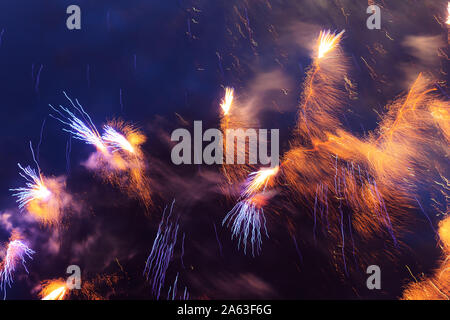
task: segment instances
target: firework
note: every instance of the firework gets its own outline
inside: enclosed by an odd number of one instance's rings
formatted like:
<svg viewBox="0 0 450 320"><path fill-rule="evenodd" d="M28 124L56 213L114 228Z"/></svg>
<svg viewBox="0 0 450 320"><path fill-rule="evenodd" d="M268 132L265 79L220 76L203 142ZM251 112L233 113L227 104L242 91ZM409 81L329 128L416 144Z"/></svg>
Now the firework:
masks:
<svg viewBox="0 0 450 320"><path fill-rule="evenodd" d="M104 126L104 134L101 136L90 117L75 98L75 103L64 93L73 108L80 114L81 118L79 118L72 112L68 109L61 106L57 109L50 105L50 106L58 115L50 115L67 126L63 130L70 133L74 138L96 147L97 152L92 154L85 163L86 167L95 171L105 180L127 191L131 196L139 198L147 209L150 205L151 199L148 180L145 176L145 163L143 158L143 154L139 147L145 140L145 136L133 127L121 121L112 121Z"/></svg>
<svg viewBox="0 0 450 320"><path fill-rule="evenodd" d="M13 235L7 247L6 255L2 264L2 269L0 272L0 289L4 291L4 300L6 297L6 292L7 286L11 287L13 280L13 276L19 263L23 266L26 272L28 273L25 263L26 258L32 259L32 256L35 252L27 246L27 244L23 240L19 240L17 236Z"/></svg>
<svg viewBox="0 0 450 320"><path fill-rule="evenodd" d="M111 126L107 125L108 126L104 126L104 132L105 132L102 137L103 140L114 147L114 151L120 150L124 150L131 153L134 153L134 149L130 142L122 135L116 131Z"/></svg>
<svg viewBox="0 0 450 320"><path fill-rule="evenodd" d="M71 196L66 193L64 189L65 183L65 176L48 178L43 176L34 155L32 147L31 147L33 158L37 166L37 170L33 169L29 166L25 167L25 168L18 164L19 167L22 172L18 172L27 182L25 187L10 189L10 191L14 191L13 196L17 197L17 202L21 210L25 209L39 221L45 224L54 224L59 222L62 213L65 208L69 207L72 200Z"/></svg>
<svg viewBox="0 0 450 320"><path fill-rule="evenodd" d="M170 221L175 200L173 200L169 213L166 218L165 215L167 207L164 209L162 221L160 222L156 238L155 238L151 252L147 259L144 271L145 278L152 284L152 292L158 301L161 291L164 284L166 273L175 248L179 226L177 222L172 222Z"/></svg>
<svg viewBox="0 0 450 320"><path fill-rule="evenodd" d="M225 96L220 105L222 109L224 117L225 116L227 116L229 112L233 102L234 94L234 89L229 87L226 87L225 90Z"/></svg>
<svg viewBox="0 0 450 320"><path fill-rule="evenodd" d="M39 295L41 298L41 300L63 300L65 299L68 292L68 289L66 283L61 279L57 279L53 280L49 280L43 281L42 285L42 289Z"/></svg>
<svg viewBox="0 0 450 320"><path fill-rule="evenodd" d="M221 107L223 114L220 125L223 136L223 159L222 172L229 184L222 187L225 189L237 182L243 181L254 167L248 163L247 159L249 159L248 154L249 144L246 140L245 131L239 129L258 127L254 122L253 124L254 119L250 119L247 108L237 108L237 102L234 96L234 89L227 87L225 90L225 96L221 103ZM238 159L244 159L245 163L243 164L227 164L227 153ZM244 141L244 146L240 148L234 142L235 139ZM230 130L235 130L233 134L229 134ZM224 193L229 193L229 191L224 190ZM230 138L229 142L226 141ZM231 105L233 108L231 111Z"/></svg>
<svg viewBox="0 0 450 320"><path fill-rule="evenodd" d="M268 235L263 208L267 200L266 194L258 194L246 199L238 202L232 210L227 214L222 223L222 225L227 224L227 228L231 226L232 238L238 238L238 249L242 244L245 255L247 252L247 246L250 242L253 257L261 252L262 237L261 236L261 230L262 228L268 238Z"/></svg>
<svg viewBox="0 0 450 320"><path fill-rule="evenodd" d="M65 96L69 101L72 106L80 115L81 119L68 109L60 105L58 109L50 105L49 105L58 115L49 115L67 126L63 131L70 133L74 138L83 141L87 144L94 145L98 151L107 154L107 148L102 138L88 114L84 110L76 98L75 103L69 98L65 92L63 92Z"/></svg>
<svg viewBox="0 0 450 320"><path fill-rule="evenodd" d="M326 54L334 50L339 43L342 37L345 30L343 30L338 34L333 33L332 34L330 30L326 31L321 31L318 40L318 51L317 58L319 59L323 58Z"/></svg>
<svg viewBox="0 0 450 320"><path fill-rule="evenodd" d="M21 188L11 189L9 190L17 192L12 195L18 197L17 201L19 204L19 208L21 209L28 205L31 201L48 201L52 194L45 184L42 174L37 172L29 166L23 168L19 163L18 165L22 172L18 173L27 181L26 187Z"/></svg>
<svg viewBox="0 0 450 320"><path fill-rule="evenodd" d="M272 168L265 168L258 171L250 174L246 185L242 195L245 197L247 197L253 194L258 193L264 191L270 182L271 182L272 178L276 176L279 170L279 166Z"/></svg>
<svg viewBox="0 0 450 320"><path fill-rule="evenodd" d="M140 199L147 209L151 203L151 195L149 181L145 175L146 165L143 152L140 147L145 141L146 137L138 130L131 125L119 120L115 120L107 123L104 127L103 139L108 147L111 151L111 157L94 157L95 161L91 161L91 167L102 174L100 175L113 185L117 185L120 188L127 191L130 196Z"/></svg>

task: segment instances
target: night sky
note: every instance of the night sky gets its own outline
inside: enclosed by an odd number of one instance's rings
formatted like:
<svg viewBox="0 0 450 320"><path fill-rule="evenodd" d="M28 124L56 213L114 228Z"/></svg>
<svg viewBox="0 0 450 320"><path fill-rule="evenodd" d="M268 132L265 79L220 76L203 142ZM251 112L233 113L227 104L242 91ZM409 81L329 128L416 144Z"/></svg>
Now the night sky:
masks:
<svg viewBox="0 0 450 320"><path fill-rule="evenodd" d="M7 291L7 299L37 299L41 281L66 277L67 265L80 265L83 282L92 283L98 297L106 299L156 299L143 275L146 260L151 251L164 210L175 199L173 214L179 225L178 237L160 297L164 300L178 273L178 295L186 288L191 299L398 299L405 285L414 280L406 266L416 275L430 273L437 265L441 253L428 220L415 208L408 213L416 221L402 239L406 248L391 257L381 240L362 250L376 252L372 263L382 267L382 290L367 290L364 267L347 276L337 270L325 238L315 244L311 217L305 213L312 208L279 203L287 200L281 196L266 213L269 238L263 236L262 253L255 257L245 255L222 222L237 200L223 194L224 179L218 165L173 165L170 158L171 147L170 134L179 127L193 131L193 120L202 120L204 129L220 127L220 104L225 86L233 86L239 101L253 101L260 128L280 128L280 156L288 149L297 117L297 110L306 73L312 61L310 49L321 29L346 30L341 45L350 62L351 76L356 89L343 118L347 129L354 134L363 137L376 128L387 103L405 92L419 72L425 71L436 76L442 96L447 97L448 62L442 53L447 47L446 0L370 1L357 0L215 0L43 1L1 0L0 9L0 241L6 245L13 229L18 230L35 253L26 263L29 274L20 266L14 276L14 284ZM69 106L63 92L80 103L99 129L108 120L120 118L135 125L148 137L143 147L154 202L148 208L119 188L104 181L83 165L95 149L62 131L62 124L50 117L50 104ZM16 163L34 165L29 146L31 140L41 169L46 176L66 176L66 191L72 196L73 204L56 227L41 225L25 211L19 210L10 189L25 185ZM381 6L381 30L368 30L366 8L371 2ZM66 8L73 3L81 7L81 30L68 30ZM431 39L429 51L421 49L419 37ZM440 218L430 212L432 226L436 227ZM89 296L73 295L79 300Z"/></svg>

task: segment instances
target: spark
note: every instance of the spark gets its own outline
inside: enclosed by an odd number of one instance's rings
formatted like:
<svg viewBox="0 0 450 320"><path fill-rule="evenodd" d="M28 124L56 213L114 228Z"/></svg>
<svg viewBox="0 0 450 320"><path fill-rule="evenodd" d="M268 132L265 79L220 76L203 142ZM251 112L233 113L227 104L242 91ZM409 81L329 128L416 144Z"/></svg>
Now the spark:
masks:
<svg viewBox="0 0 450 320"><path fill-rule="evenodd" d="M62 130L69 133L76 139L83 141L87 144L94 145L101 153L107 154L107 150L106 146L94 124L91 118L84 110L80 103L75 99L76 104L69 98L65 92L63 92L65 96L70 102L73 108L79 112L82 118L82 119L79 118L73 113L68 109L60 105L60 110L57 109L50 104L49 106L59 115L53 115L51 114L49 115L62 123L69 127Z"/></svg>
<svg viewBox="0 0 450 320"><path fill-rule="evenodd" d="M447 7L448 13L448 17L446 22L449 26L450 24L450 2L448 2L448 9Z"/></svg>
<svg viewBox="0 0 450 320"><path fill-rule="evenodd" d="M9 285L10 289L13 282L13 274L16 270L18 264L20 261L28 274L28 271L25 265L25 261L26 257L32 259L32 256L35 252L26 245L23 241L18 239L14 240L11 240L8 245L6 254L5 258L3 262L3 267L0 273L0 290L4 290L4 300L6 297L6 287Z"/></svg>
<svg viewBox="0 0 450 320"><path fill-rule="evenodd" d="M147 260L144 271L147 281L150 281L152 288L152 292L156 297L157 300L159 300L161 289L164 284L166 272L173 254L177 238L179 226L177 222L169 222L173 211L174 200L171 205L169 214L166 219L165 215L167 207L164 210L162 219L159 226L156 238L155 238L151 252Z"/></svg>
<svg viewBox="0 0 450 320"><path fill-rule="evenodd" d="M19 204L19 208L22 209L26 206L32 201L37 200L46 201L50 198L52 194L50 190L46 186L42 174L38 173L33 169L29 166L24 168L18 163L19 168L23 171L23 173L19 173L27 182L25 187L18 188L14 189L10 189L10 191L17 191L12 195L16 197Z"/></svg>
<svg viewBox="0 0 450 320"><path fill-rule="evenodd" d="M279 166L271 168L264 168L258 171L254 172L250 174L245 188L242 196L248 196L265 190L267 186L270 181L270 179L276 176L279 170Z"/></svg>
<svg viewBox="0 0 450 320"><path fill-rule="evenodd" d="M128 141L126 137L118 132L112 127L110 125L106 125L102 128L104 129L104 133L102 136L103 141L110 145L114 148L114 151L121 150L125 150L131 153L132 153L136 152L132 144Z"/></svg>
<svg viewBox="0 0 450 320"><path fill-rule="evenodd" d="M238 248L243 245L245 255L247 251L247 244L250 243L252 250L252 255L259 254L261 250L262 239L261 234L261 228L263 228L268 238L268 234L266 226L266 221L262 207L265 201L264 196L262 195L257 195L247 199L243 200L237 203L224 219L222 225L227 224L227 228L232 224L231 230L232 232L232 238L238 238Z"/></svg>
<svg viewBox="0 0 450 320"><path fill-rule="evenodd" d="M234 89L229 87L226 87L225 90L225 96L220 105L225 116L229 113L231 106L233 102L234 94Z"/></svg>
<svg viewBox="0 0 450 320"><path fill-rule="evenodd" d="M55 279L57 280L52 280L44 281L43 286L43 288L39 294L42 297L41 300L64 300L68 291L68 289L66 283L61 279Z"/></svg>
<svg viewBox="0 0 450 320"><path fill-rule="evenodd" d="M329 30L325 31L321 31L318 40L318 54L317 58L319 59L323 58L326 54L334 49L340 41L345 30L343 30L338 34L333 33Z"/></svg>

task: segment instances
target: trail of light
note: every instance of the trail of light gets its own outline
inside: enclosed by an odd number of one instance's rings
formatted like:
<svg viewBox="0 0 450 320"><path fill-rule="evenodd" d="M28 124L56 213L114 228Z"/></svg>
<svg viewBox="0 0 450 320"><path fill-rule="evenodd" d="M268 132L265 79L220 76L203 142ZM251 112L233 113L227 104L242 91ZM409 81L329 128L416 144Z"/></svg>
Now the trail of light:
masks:
<svg viewBox="0 0 450 320"><path fill-rule="evenodd" d="M157 301L159 299L162 286L164 285L165 275L172 257L177 239L177 237L179 226L177 222L170 222L170 218L173 210L174 200L171 205L169 215L165 219L165 215L167 207L164 209L162 221L160 222L156 238L155 238L151 252L148 257L144 271L147 281L150 281L152 288L152 292L156 297Z"/></svg>
<svg viewBox="0 0 450 320"><path fill-rule="evenodd" d="M185 268L183 257L184 257L184 249L185 237L185 233L183 233L182 247L182 251L180 259L182 264L182 267Z"/></svg>
<svg viewBox="0 0 450 320"><path fill-rule="evenodd" d="M316 243L316 219L317 221L316 216L317 200L318 187L319 187L317 184L316 189L315 199L313 215L314 217L313 235L314 242Z"/></svg>
<svg viewBox="0 0 450 320"><path fill-rule="evenodd" d="M185 300L189 300L189 291L188 293L187 288L186 286L183 294L183 297L180 299Z"/></svg>
<svg viewBox="0 0 450 320"><path fill-rule="evenodd" d="M46 186L43 178L41 174L39 174L33 169L29 166L24 168L18 163L19 168L24 172L19 174L27 181L26 187L11 189L9 190L17 192L12 195L16 197L19 204L19 208L22 209L33 200L37 200L46 201L50 198L52 194Z"/></svg>
<svg viewBox="0 0 450 320"><path fill-rule="evenodd" d="M126 138L126 137L118 132L112 127L108 125L103 126L104 132L102 136L103 141L112 146L113 148L113 152L114 152L118 150L125 150L131 153L132 153L136 152L133 146Z"/></svg>
<svg viewBox="0 0 450 320"><path fill-rule="evenodd" d="M10 289L13 282L13 275L16 270L18 263L20 262L28 274L28 271L26 267L25 262L26 257L32 259L32 256L35 252L26 245L23 241L19 240L13 240L9 242L5 258L3 262L3 267L0 273L0 290L4 290L4 299L6 299L6 289L8 285Z"/></svg>
<svg viewBox="0 0 450 320"><path fill-rule="evenodd" d="M68 109L60 105L60 110L57 109L50 104L49 106L59 115L54 115L50 114L50 116L59 121L69 128L63 128L63 131L70 133L76 139L83 141L87 144L93 145L101 152L107 154L107 149L99 133L91 119L89 115L85 112L83 108L80 104L76 98L75 100L76 104L69 98L65 92L63 92L65 96L69 101L74 109L78 111L83 119L79 118L73 113Z"/></svg>
<svg viewBox="0 0 450 320"><path fill-rule="evenodd" d="M271 179L276 176L279 170L279 166L272 168L265 168L250 174L243 192L241 197L249 197L250 195L265 191L265 190Z"/></svg>
<svg viewBox="0 0 450 320"><path fill-rule="evenodd" d="M264 215L263 209L260 202L261 200L255 195L254 197L238 202L226 216L223 221L222 225L227 224L228 228L232 224L231 230L232 232L232 240L234 237L238 238L238 248L243 245L245 255L247 252L247 245L249 241L252 249L252 256L261 252L261 246L262 242L261 233L261 228L263 228L267 237L269 237L266 226L266 221Z"/></svg>
<svg viewBox="0 0 450 320"><path fill-rule="evenodd" d="M300 250L298 246L297 240L296 240L295 236L292 236L293 240L295 245L296 251L300 259L301 263L303 263L303 257Z"/></svg>
<svg viewBox="0 0 450 320"><path fill-rule="evenodd" d="M218 244L219 248L219 252L221 257L223 256L222 251L222 246L218 236L217 229L215 223L213 223L214 228L215 232L216 240Z"/></svg>
<svg viewBox="0 0 450 320"><path fill-rule="evenodd" d="M321 31L319 36L318 43L318 59L319 59L323 58L326 54L334 49L339 43L345 30L343 30L338 34L333 33L329 30L325 31Z"/></svg>
<svg viewBox="0 0 450 320"><path fill-rule="evenodd" d="M42 286L43 287L39 295L41 298L41 300L64 300L68 291L68 289L66 283L61 279L58 279L54 280L43 281Z"/></svg>
<svg viewBox="0 0 450 320"><path fill-rule="evenodd" d="M225 95L220 105L225 116L228 115L229 112L233 102L234 96L234 89L230 87L226 87L225 90Z"/></svg>
<svg viewBox="0 0 450 320"><path fill-rule="evenodd" d="M428 214L426 214L426 213L418 199L415 196L414 198L418 204L420 208L422 213L424 214L428 221L431 227L435 234L438 234L435 228L434 227L432 222Z"/></svg>

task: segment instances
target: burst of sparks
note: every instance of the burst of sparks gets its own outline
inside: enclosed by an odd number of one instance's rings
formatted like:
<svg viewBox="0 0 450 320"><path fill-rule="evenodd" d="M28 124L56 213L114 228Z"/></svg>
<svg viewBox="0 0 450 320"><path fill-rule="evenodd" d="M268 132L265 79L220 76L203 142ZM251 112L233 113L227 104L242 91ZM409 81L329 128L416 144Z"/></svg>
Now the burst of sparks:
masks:
<svg viewBox="0 0 450 320"><path fill-rule="evenodd" d="M46 282L40 294L42 298L41 300L64 300L65 297L68 290L66 283L62 280L59 279L57 280L46 281Z"/></svg>
<svg viewBox="0 0 450 320"><path fill-rule="evenodd" d="M221 107L224 115L226 115L229 113L231 106L233 102L234 94L234 89L229 87L226 87L225 90L225 96L221 103Z"/></svg>
<svg viewBox="0 0 450 320"><path fill-rule="evenodd" d="M131 153L132 153L136 152L133 146L126 138L126 137L118 132L112 127L108 125L105 125L103 129L104 129L104 133L102 137L103 141L110 145L114 148L114 151L121 150L125 150Z"/></svg>
<svg viewBox="0 0 450 320"><path fill-rule="evenodd" d="M48 200L51 195L51 191L46 187L42 175L38 173L28 165L25 169L18 163L19 168L23 171L23 173L19 173L27 182L25 187L13 189L10 189L10 191L17 191L12 195L17 197L17 201L19 205L20 210L30 202L34 200L39 200L44 201Z"/></svg>
<svg viewBox="0 0 450 320"><path fill-rule="evenodd" d="M250 198L239 202L235 206L227 215L223 220L222 225L227 224L227 228L232 224L231 228L232 234L232 239L238 238L238 249L243 245L245 255L247 252L247 246L249 242L252 249L252 255L259 254L261 250L262 239L261 234L261 228L263 228L268 238L268 234L263 209L258 203L257 198Z"/></svg>
<svg viewBox="0 0 450 320"><path fill-rule="evenodd" d="M67 287L63 286L58 288L53 291L48 295L41 299L44 300L63 300L67 289L65 288Z"/></svg>
<svg viewBox="0 0 450 320"><path fill-rule="evenodd" d="M69 98L64 91L64 94L71 104L74 109L78 111L81 115L82 119L79 118L73 113L68 109L60 105L59 107L61 111L50 105L53 110L58 113L59 116L49 115L69 127L68 129L64 128L63 130L69 133L76 139L83 141L88 144L94 145L98 150L104 153L108 150L107 149L99 133L91 119L89 115L85 112L83 108L80 104L76 98L75 100L76 104Z"/></svg>
<svg viewBox="0 0 450 320"><path fill-rule="evenodd" d="M259 192L264 191L269 181L273 177L277 174L279 170L279 166L271 168L265 168L250 174L245 188L242 196L248 196L255 193Z"/></svg>
<svg viewBox="0 0 450 320"><path fill-rule="evenodd" d="M0 289L4 291L4 298L6 298L6 288L7 286L11 287L13 280L13 275L19 262L21 262L27 273L29 273L25 265L25 257L32 259L32 256L35 252L31 249L23 242L20 240L12 240L8 245L6 256L3 263L3 268L0 272Z"/></svg>
<svg viewBox="0 0 450 320"><path fill-rule="evenodd" d="M318 53L318 59L320 59L324 57L326 53L327 53L333 50L340 41L345 30L343 30L338 34L333 33L329 30L325 31L321 31L318 40L318 46L319 44Z"/></svg>

